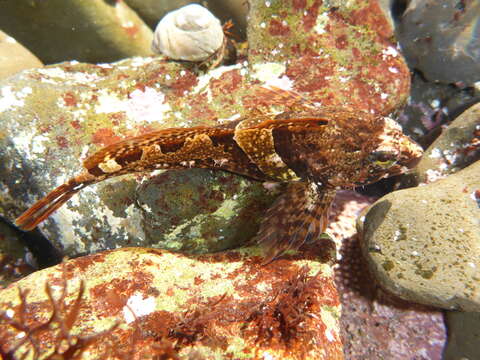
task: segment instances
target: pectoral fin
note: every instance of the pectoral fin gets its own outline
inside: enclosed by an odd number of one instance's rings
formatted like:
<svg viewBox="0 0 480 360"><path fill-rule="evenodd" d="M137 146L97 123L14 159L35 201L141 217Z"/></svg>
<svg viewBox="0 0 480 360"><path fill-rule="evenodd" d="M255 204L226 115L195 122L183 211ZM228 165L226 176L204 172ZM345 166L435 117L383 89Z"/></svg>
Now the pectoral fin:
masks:
<svg viewBox="0 0 480 360"><path fill-rule="evenodd" d="M298 249L303 243L319 237L325 230L328 224L328 214L331 203L335 195L335 191L322 189L317 184L301 182L296 182L289 185L286 193L279 197L267 212L266 217L262 223L258 234L256 238L258 243L266 249L266 256L264 264L269 262L284 252L290 249Z"/></svg>

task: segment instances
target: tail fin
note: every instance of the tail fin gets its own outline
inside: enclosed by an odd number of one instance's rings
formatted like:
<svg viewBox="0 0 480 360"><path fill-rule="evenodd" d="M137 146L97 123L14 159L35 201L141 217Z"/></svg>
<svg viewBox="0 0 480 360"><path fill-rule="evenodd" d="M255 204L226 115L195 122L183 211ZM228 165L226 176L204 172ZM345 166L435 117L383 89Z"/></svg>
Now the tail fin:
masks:
<svg viewBox="0 0 480 360"><path fill-rule="evenodd" d="M20 216L15 220L15 224L22 230L29 231L33 229L48 217L71 198L75 194L85 187L95 182L94 177L87 173L85 173L71 179L67 182L53 190L43 198L38 201Z"/></svg>

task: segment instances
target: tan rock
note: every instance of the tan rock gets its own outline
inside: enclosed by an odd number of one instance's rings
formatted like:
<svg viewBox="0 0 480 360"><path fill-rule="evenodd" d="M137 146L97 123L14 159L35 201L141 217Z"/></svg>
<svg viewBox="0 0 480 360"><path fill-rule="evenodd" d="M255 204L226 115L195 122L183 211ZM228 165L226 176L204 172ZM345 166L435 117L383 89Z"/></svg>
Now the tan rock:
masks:
<svg viewBox="0 0 480 360"><path fill-rule="evenodd" d="M0 30L0 79L11 76L20 71L31 68L38 68L43 66L42 62L28 50L14 39Z"/></svg>

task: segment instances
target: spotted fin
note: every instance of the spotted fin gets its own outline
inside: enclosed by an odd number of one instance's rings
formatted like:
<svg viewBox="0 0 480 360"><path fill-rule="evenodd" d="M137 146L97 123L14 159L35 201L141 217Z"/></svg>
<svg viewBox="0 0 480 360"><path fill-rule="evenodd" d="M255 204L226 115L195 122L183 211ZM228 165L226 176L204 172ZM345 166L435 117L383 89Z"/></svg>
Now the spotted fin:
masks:
<svg viewBox="0 0 480 360"><path fill-rule="evenodd" d="M335 195L335 191L322 189L317 184L302 182L294 182L289 185L286 193L279 197L268 211L260 227L259 233L256 237L257 243L266 249L266 256L263 264L268 263L281 254L290 249L297 249L304 243L317 238L324 232L328 224L328 214L331 203Z"/></svg>

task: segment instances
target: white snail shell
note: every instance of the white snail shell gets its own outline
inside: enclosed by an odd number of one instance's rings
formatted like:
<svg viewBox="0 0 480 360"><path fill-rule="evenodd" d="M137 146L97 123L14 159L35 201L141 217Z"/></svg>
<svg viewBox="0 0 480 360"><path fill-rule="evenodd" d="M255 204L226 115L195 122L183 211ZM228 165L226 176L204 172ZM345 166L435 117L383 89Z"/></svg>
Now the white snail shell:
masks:
<svg viewBox="0 0 480 360"><path fill-rule="evenodd" d="M156 27L152 44L152 50L156 53L162 53L168 57L176 60L197 61L201 61L205 60L215 53L222 45L224 38L223 30L220 21L207 9L197 4L191 4L171 12L163 17Z"/></svg>

